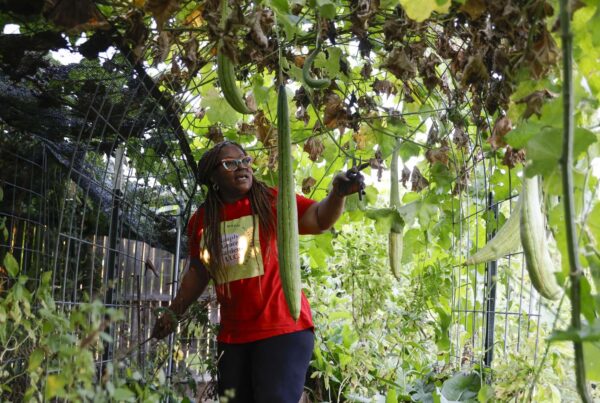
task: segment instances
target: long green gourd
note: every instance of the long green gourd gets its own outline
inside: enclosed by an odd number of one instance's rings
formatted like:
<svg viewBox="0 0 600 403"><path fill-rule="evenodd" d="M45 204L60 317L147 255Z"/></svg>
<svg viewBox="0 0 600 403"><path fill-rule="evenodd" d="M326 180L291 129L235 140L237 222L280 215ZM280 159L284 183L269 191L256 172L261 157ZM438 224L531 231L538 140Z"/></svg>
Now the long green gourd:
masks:
<svg viewBox="0 0 600 403"><path fill-rule="evenodd" d="M546 236L545 221L540 200L540 193L538 177L523 178L523 189L522 193L523 203L521 212L520 231L523 249L527 270L534 288L545 298L553 300L558 299L562 293L562 289L559 285L553 272L555 264L552 260L548 246L548 240Z"/></svg>
<svg viewBox="0 0 600 403"><path fill-rule="evenodd" d="M398 279L400 278L401 270L401 265L403 249L403 226L398 223L394 222L391 227L388 237L388 250L390 267L394 276ZM390 166L391 170L390 201L390 207L396 209L400 207L399 188L398 165L398 147L395 148L393 152Z"/></svg>
<svg viewBox="0 0 600 403"><path fill-rule="evenodd" d="M518 250L521 244L520 233L520 221L523 196L521 195L509 218L497 232L493 238L487 242L485 246L480 249L465 261L465 265L473 265L499 259L512 252Z"/></svg>
<svg viewBox="0 0 600 403"><path fill-rule="evenodd" d="M311 70L316 56L320 50L320 46L317 46L309 55L306 59L303 66L303 78L306 83L310 88L317 89L321 89L329 87L331 84L331 80L327 78L318 79L312 76Z"/></svg>
<svg viewBox="0 0 600 403"><path fill-rule="evenodd" d="M298 221L293 170L293 161L291 153L291 140L289 122L289 114L286 90L284 85L280 85L278 91L277 115L278 119L278 164L279 168L277 206L277 240L280 275L283 289L290 313L296 321L299 317L301 309L301 285L299 256Z"/></svg>
<svg viewBox="0 0 600 403"><path fill-rule="evenodd" d="M235 66L229 57L222 50L223 45L220 40L217 52L217 72L218 78L224 97L233 109L242 114L250 114L254 112L245 103L242 92L237 86L236 81Z"/></svg>
<svg viewBox="0 0 600 403"><path fill-rule="evenodd" d="M223 50L223 41L219 40L217 47L217 75L224 97L233 109L242 114L249 114L254 113L246 104L241 91L237 86L236 81L236 77L235 66L232 60L227 56ZM227 0L221 0L221 15L220 28L224 29L228 14L228 4Z"/></svg>

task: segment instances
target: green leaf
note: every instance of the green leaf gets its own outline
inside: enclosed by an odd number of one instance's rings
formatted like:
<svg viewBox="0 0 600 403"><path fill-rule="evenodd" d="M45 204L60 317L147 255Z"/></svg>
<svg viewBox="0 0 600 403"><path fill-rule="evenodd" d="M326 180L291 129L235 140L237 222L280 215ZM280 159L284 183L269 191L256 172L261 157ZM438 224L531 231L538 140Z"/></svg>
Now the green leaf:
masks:
<svg viewBox="0 0 600 403"><path fill-rule="evenodd" d="M3 190L1 186L0 188L0 201L2 201L4 196Z"/></svg>
<svg viewBox="0 0 600 403"><path fill-rule="evenodd" d="M328 0L317 0L317 5L319 9L319 12L320 16L329 19L334 19L336 16L336 7L334 3L332 1Z"/></svg>
<svg viewBox="0 0 600 403"><path fill-rule="evenodd" d="M14 278L18 275L20 268L19 270L19 265L15 258L14 257L10 252L7 252L5 256L4 255L3 263L10 277Z"/></svg>
<svg viewBox="0 0 600 403"><path fill-rule="evenodd" d="M405 11L408 17L418 22L422 22L428 18L429 18L432 12L444 13L448 12L451 4L451 0L440 0L439 2L435 0L423 0L419 1L409 0L399 0L400 4Z"/></svg>
<svg viewBox="0 0 600 403"><path fill-rule="evenodd" d="M442 386L441 392L444 398L451 401L457 401L462 402L471 401L475 401L481 387L481 380L478 374L474 373L467 375L458 373L453 376L453 377L445 381Z"/></svg>
<svg viewBox="0 0 600 403"><path fill-rule="evenodd" d="M517 149L521 149L525 148L528 142L538 133L548 128L548 126L543 124L538 121L529 120L527 121L520 122L518 126L512 130L505 136L505 140L512 148Z"/></svg>
<svg viewBox="0 0 600 403"><path fill-rule="evenodd" d="M600 382L600 346L596 343L588 342L583 343L585 369L586 367L586 374L589 381Z"/></svg>
<svg viewBox="0 0 600 403"><path fill-rule="evenodd" d="M477 396L478 401L482 403L493 402L495 397L494 389L491 385L483 384Z"/></svg>
<svg viewBox="0 0 600 403"><path fill-rule="evenodd" d="M418 156L420 153L422 148L418 145L414 143L410 142L403 142L401 146L399 148L398 153L402 160L404 162L408 161L411 157Z"/></svg>
<svg viewBox="0 0 600 403"><path fill-rule="evenodd" d="M562 152L562 138L563 136L562 129L556 128L548 128L535 135L527 144L527 157L530 162L526 169L526 173L528 177L532 177L536 175L551 175L554 171L559 169ZM574 144L573 155L576 157L583 152L592 144L598 140L596 135L588 130L580 128L576 128L574 135Z"/></svg>
<svg viewBox="0 0 600 403"><path fill-rule="evenodd" d="M64 392L64 387L67 382L63 375L49 375L46 379L46 383L44 393L45 400L49 400L55 397L60 397Z"/></svg>
<svg viewBox="0 0 600 403"><path fill-rule="evenodd" d="M365 211L365 215L376 222L375 226L378 232L383 233L389 233L392 227L397 229L404 227L404 221L401 216L397 209L389 208L382 208L378 209L369 209Z"/></svg>
<svg viewBox="0 0 600 403"><path fill-rule="evenodd" d="M115 389L113 394L113 398L117 401L135 401L136 396L135 396L134 392L126 388L121 387Z"/></svg>
<svg viewBox="0 0 600 403"><path fill-rule="evenodd" d="M40 348L37 348L30 354L29 359L28 367L28 371L35 371L41 364L45 356L44 350Z"/></svg>
<svg viewBox="0 0 600 403"><path fill-rule="evenodd" d="M600 320L596 319L594 322L588 325L582 325L582 327L579 331L571 327L566 330L555 330L551 335L548 340L552 342L559 341L576 341L580 342L585 341L593 341L595 342L600 341Z"/></svg>
<svg viewBox="0 0 600 403"><path fill-rule="evenodd" d="M387 393L386 396L385 403L396 403L398 402L398 398L397 393L395 388L390 388Z"/></svg>
<svg viewBox="0 0 600 403"><path fill-rule="evenodd" d="M241 115L231 107L222 94L213 87L211 87L203 94L201 102L202 107L206 108L206 117L213 123L221 123L225 125L235 125Z"/></svg>
<svg viewBox="0 0 600 403"><path fill-rule="evenodd" d="M330 78L333 78L339 75L340 71L340 61L343 56L342 50L338 47L331 47L327 49L328 58L322 57L318 57L314 64L317 67L324 68L326 71L325 75ZM317 55L320 56L325 54L323 53Z"/></svg>

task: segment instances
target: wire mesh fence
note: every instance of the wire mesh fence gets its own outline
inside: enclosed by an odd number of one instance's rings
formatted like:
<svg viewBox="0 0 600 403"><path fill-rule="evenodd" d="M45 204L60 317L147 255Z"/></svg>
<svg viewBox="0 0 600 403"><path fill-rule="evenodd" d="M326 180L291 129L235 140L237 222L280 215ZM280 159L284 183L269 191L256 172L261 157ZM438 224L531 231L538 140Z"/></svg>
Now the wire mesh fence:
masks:
<svg viewBox="0 0 600 403"><path fill-rule="evenodd" d="M178 286L178 280L187 265L186 223L196 198L185 190L195 187L193 170L181 160L181 153L169 118L147 84L122 56L116 54L100 63L84 63L50 68L48 79L61 78L62 88L56 91L62 96L69 97L70 87L85 87L88 98L71 99L72 105L58 106L52 112L63 114L55 126L47 126L43 116L41 125L32 124L32 131L25 131L5 123L0 126L0 185L4 193L0 206L0 216L4 217L7 237L0 237L1 252L10 252L18 262L20 275L26 276L29 289L35 290L44 272L51 272L52 295L57 305L67 313L80 305L99 299L106 307L118 309L124 319L114 323L106 322L103 330L111 336L112 341L107 341L103 352L97 352L95 358L100 374L105 364L125 359L143 368L156 359L157 347L148 342L156 309L168 305ZM192 326L181 333L180 341L168 338L165 358L166 378L174 380L182 371L198 380L206 377L205 358L214 353L214 335L211 330L200 332ZM206 322L217 322L217 313L213 295L209 293L202 297ZM39 97L34 87L24 83L22 87L12 88L12 93L23 99ZM15 355L15 373L28 364L26 355ZM2 285L9 279L3 276Z"/></svg>
<svg viewBox="0 0 600 403"><path fill-rule="evenodd" d="M515 189L515 172L506 167L486 166L486 161L482 160L470 166L468 174L473 180L472 191L460 193L461 202L454 218L458 236L454 239L453 248L458 263L452 270L452 326L451 335L453 360L459 367L464 364L479 363L488 368L511 359L511 355L524 353L535 365L540 355L540 328L543 324L548 325L555 319L553 314L556 310L550 303L542 299L529 280L522 251L518 249L496 260L474 265L462 264L467 258L483 247L514 212L521 189ZM513 237L520 237L517 232ZM496 180L491 182L493 176Z"/></svg>

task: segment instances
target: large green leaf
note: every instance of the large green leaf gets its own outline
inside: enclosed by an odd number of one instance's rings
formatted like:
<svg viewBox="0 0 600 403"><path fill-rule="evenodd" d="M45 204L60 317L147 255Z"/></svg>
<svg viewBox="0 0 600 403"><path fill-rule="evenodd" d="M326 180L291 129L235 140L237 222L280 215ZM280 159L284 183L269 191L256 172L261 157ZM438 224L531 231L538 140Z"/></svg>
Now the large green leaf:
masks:
<svg viewBox="0 0 600 403"><path fill-rule="evenodd" d="M405 11L408 17L416 21L421 22L430 17L433 12L444 13L448 12L451 4L451 0L443 0L439 1L433 0L423 0L419 1L409 0L398 0Z"/></svg>
<svg viewBox="0 0 600 403"><path fill-rule="evenodd" d="M202 107L206 108L206 116L213 124L218 123L226 125L235 125L241 115L232 108L219 91L212 87L211 86L203 95L201 102Z"/></svg>
<svg viewBox="0 0 600 403"><path fill-rule="evenodd" d="M479 375L475 373L465 374L458 373L443 383L441 391L443 397L450 401L461 402L475 402L481 386L481 380Z"/></svg>
<svg viewBox="0 0 600 403"><path fill-rule="evenodd" d="M12 254L13 253L7 252L4 257L3 262L4 266L6 269L10 277L14 278L18 275L19 271L19 265L18 263Z"/></svg>
<svg viewBox="0 0 600 403"><path fill-rule="evenodd" d="M600 347L599 343L595 342L583 342L584 358L586 370L586 374L589 381L596 382L600 382Z"/></svg>
<svg viewBox="0 0 600 403"><path fill-rule="evenodd" d="M530 162L526 168L526 173L528 177L532 177L536 175L550 175L556 170L560 169L560 159L562 155L562 129L556 128L549 128L537 134L527 143L527 158ZM588 130L580 128L575 129L573 155L577 156L586 150L592 144L599 140L596 135Z"/></svg>

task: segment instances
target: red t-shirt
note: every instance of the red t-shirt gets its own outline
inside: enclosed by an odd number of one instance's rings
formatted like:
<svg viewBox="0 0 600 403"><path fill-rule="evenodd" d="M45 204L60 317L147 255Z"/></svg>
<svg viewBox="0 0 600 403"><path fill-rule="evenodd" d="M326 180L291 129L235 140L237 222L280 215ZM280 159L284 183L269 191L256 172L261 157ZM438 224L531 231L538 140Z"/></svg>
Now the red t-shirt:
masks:
<svg viewBox="0 0 600 403"><path fill-rule="evenodd" d="M236 202L224 205L221 226L221 235L225 272L213 278L220 308L220 329L217 340L227 343L244 343L314 327L309 304L303 292L301 298L301 312L298 320L294 321L289 311L282 288L278 262L277 246L275 237L266 240L258 223L258 216L252 217L249 199L246 197ZM190 256L199 258L206 264L207 252L202 250L201 239L203 228L204 209L202 205L191 218L188 225L188 232L190 243ZM296 194L298 214L299 219L315 201ZM257 233L260 242L252 243L252 235ZM276 215L276 189L274 192L273 210ZM255 226L259 227L257 232Z"/></svg>

